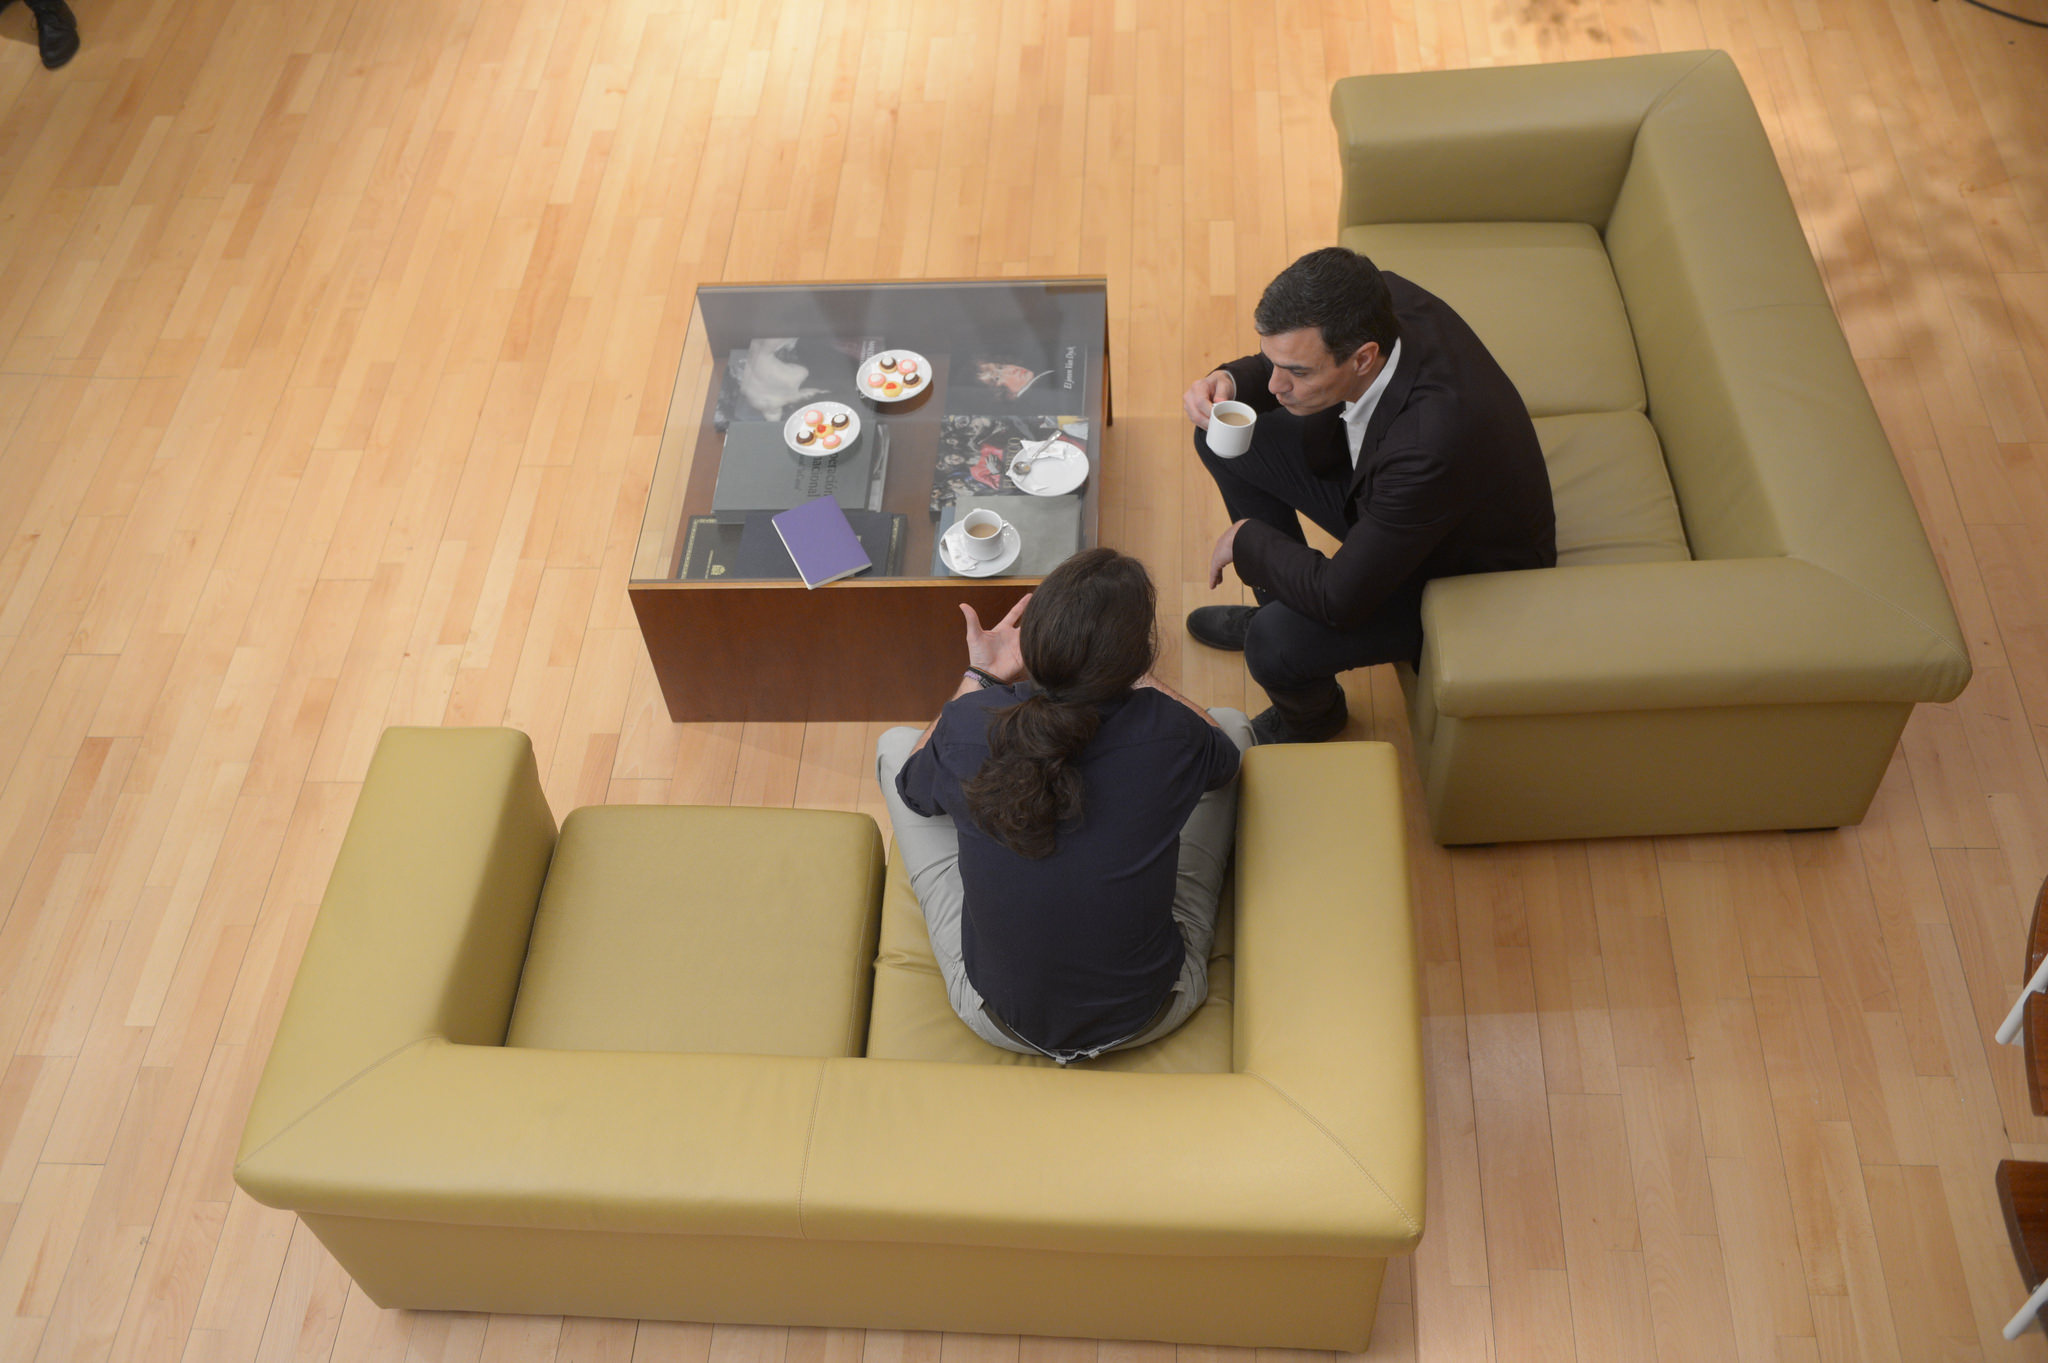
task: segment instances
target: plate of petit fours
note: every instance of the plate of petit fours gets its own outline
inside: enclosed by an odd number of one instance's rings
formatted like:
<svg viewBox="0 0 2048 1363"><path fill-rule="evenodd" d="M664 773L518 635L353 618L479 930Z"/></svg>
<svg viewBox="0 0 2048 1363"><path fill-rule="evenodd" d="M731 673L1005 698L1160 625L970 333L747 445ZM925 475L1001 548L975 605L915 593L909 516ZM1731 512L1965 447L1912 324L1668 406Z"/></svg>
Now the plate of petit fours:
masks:
<svg viewBox="0 0 2048 1363"><path fill-rule="evenodd" d="M845 404L827 401L804 404L787 418L784 425L784 438L790 448L800 455L817 458L830 458L850 448L859 435L861 422L858 413Z"/></svg>
<svg viewBox="0 0 2048 1363"><path fill-rule="evenodd" d="M857 374L858 389L863 396L878 402L899 402L920 395L930 387L931 369L928 359L914 351L896 349L882 351L863 362Z"/></svg>

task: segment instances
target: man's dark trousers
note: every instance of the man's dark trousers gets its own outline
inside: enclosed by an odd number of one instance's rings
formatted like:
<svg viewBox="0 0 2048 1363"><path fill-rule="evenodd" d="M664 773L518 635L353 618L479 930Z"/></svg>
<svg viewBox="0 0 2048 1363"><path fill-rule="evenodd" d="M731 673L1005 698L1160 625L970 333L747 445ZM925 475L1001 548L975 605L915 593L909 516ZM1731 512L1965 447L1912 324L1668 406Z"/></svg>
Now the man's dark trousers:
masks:
<svg viewBox="0 0 2048 1363"><path fill-rule="evenodd" d="M1339 630L1295 611L1263 590L1254 589L1260 605L1244 644L1248 670L1272 701L1288 731L1311 732L1341 710L1345 698L1335 676L1342 671L1381 663L1418 660L1422 641L1419 588L1398 590L1357 630ZM1340 542L1351 530L1345 519L1351 468L1326 478L1312 472L1302 449L1305 424L1335 419L1334 410L1305 420L1281 409L1259 415L1249 451L1233 460L1211 454L1204 430L1195 429L1196 453L1217 484L1231 521L1254 518L1305 544L1297 510ZM1339 421L1335 439L1346 438Z"/></svg>

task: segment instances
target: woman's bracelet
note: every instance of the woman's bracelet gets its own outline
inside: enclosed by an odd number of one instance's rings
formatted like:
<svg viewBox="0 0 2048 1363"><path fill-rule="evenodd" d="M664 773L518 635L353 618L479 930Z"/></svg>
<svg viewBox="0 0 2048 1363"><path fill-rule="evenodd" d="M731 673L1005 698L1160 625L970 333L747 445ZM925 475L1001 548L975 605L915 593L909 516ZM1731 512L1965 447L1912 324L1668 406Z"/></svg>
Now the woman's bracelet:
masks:
<svg viewBox="0 0 2048 1363"><path fill-rule="evenodd" d="M1004 681L988 671L975 666L969 666L963 674L963 679L967 677L973 677L978 679L983 690L994 686L1007 685Z"/></svg>

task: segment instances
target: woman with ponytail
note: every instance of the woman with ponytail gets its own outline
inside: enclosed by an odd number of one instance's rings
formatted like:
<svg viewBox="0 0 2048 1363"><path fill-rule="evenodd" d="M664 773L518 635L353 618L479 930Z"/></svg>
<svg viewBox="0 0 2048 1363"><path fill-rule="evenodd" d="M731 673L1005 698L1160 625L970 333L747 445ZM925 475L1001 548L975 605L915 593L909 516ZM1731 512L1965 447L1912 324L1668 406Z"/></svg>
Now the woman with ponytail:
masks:
<svg viewBox="0 0 2048 1363"><path fill-rule="evenodd" d="M991 630L965 605L969 667L938 719L924 730L893 728L878 743L878 771L895 834L956 1014L982 1039L1010 1051L1049 1056L1062 1064L1158 1039L1181 1025L1206 999L1208 959L1223 873L1235 827L1235 782L1240 750L1251 744L1250 724L1238 710L1203 711L1152 676L1157 647L1154 589L1139 561L1100 547L1068 558Z"/></svg>

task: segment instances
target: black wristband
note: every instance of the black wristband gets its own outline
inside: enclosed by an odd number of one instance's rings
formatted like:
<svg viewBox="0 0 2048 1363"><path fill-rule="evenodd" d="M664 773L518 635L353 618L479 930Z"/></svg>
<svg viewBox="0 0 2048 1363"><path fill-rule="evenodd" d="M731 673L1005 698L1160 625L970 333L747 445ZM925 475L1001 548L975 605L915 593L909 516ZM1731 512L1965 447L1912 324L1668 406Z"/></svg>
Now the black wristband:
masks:
<svg viewBox="0 0 2048 1363"><path fill-rule="evenodd" d="M979 679L983 690L993 686L1007 685L1002 680L986 670L970 665L963 675L970 675Z"/></svg>

